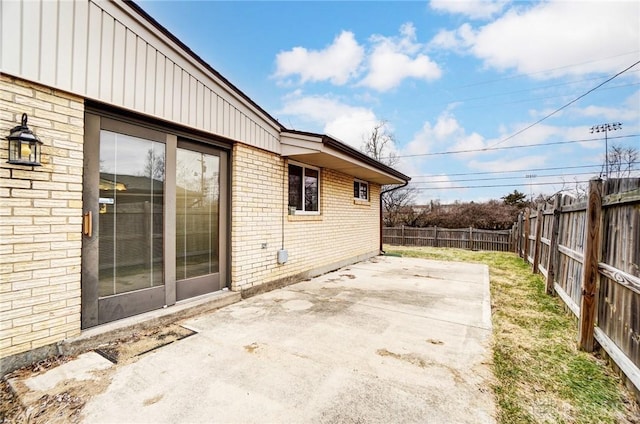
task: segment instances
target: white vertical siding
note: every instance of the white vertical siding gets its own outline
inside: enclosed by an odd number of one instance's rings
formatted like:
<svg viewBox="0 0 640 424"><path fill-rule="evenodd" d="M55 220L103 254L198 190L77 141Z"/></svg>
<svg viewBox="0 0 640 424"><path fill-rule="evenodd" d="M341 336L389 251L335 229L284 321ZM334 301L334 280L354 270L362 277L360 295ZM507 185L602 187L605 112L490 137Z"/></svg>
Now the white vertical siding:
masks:
<svg viewBox="0 0 640 424"><path fill-rule="evenodd" d="M144 100L146 95L145 83L146 69L147 64L146 61L147 56L146 53L147 45L145 41L139 37L136 36L136 47L135 62L134 66L135 70L135 76L125 75L125 78L134 77L135 90L134 105L135 110L143 111L145 104Z"/></svg>
<svg viewBox="0 0 640 424"><path fill-rule="evenodd" d="M115 63L114 63L115 33L115 19L102 19L102 36L101 41L99 75L100 75L99 88L100 98L112 102L114 97L114 87L112 83L113 81Z"/></svg>
<svg viewBox="0 0 640 424"><path fill-rule="evenodd" d="M55 0L31 0L27 1L1 1L0 6L0 33L2 44L0 51L0 68L3 72L102 102L184 125L239 141L274 152L280 152L278 125L267 116L185 52L169 38L143 19L127 6L118 2L107 2Z"/></svg>
<svg viewBox="0 0 640 424"><path fill-rule="evenodd" d="M69 91L83 95L86 95L87 61L88 25L89 2L80 1L78 2L73 2L74 8L74 12L71 19L68 16L60 17L60 25L68 24L72 20L70 24L73 32L72 55L72 77ZM66 88L59 80L55 86L62 89ZM22 75L18 72L18 76Z"/></svg>
<svg viewBox="0 0 640 424"><path fill-rule="evenodd" d="M42 30L40 34L41 38L41 49L40 71L40 81L48 85L55 84L56 80L56 76L57 66L47 66L46 64L57 64L58 28L58 2L43 2L41 5L41 24Z"/></svg>
<svg viewBox="0 0 640 424"><path fill-rule="evenodd" d="M203 85L203 128L207 131L211 131L211 92L209 91Z"/></svg>
<svg viewBox="0 0 640 424"><path fill-rule="evenodd" d="M22 29L20 20L14 18L21 15L21 3L16 1L0 1L0 37L2 41L2 45L0 51L0 56L2 63L0 69L6 72L16 72L20 69L22 60L21 55L23 50L22 47L23 42L21 33Z"/></svg>
<svg viewBox="0 0 640 424"><path fill-rule="evenodd" d="M22 11L22 17L28 16L29 21L25 26L24 22L20 27L22 35L21 56L21 69L24 73L25 78L39 80L40 60L41 49L40 40L41 41L39 28L41 28L41 4L38 2L28 2L18 2L23 6ZM9 40L3 38L3 47Z"/></svg>
<svg viewBox="0 0 640 424"><path fill-rule="evenodd" d="M196 107L197 105L197 82L194 77L189 75L189 89L187 94L188 96L188 106L187 113L188 113L186 121L188 122L189 126L197 126L197 114L198 112Z"/></svg>
<svg viewBox="0 0 640 424"><path fill-rule="evenodd" d="M145 90L145 110L155 114L155 98L157 94L156 91L156 83L155 79L157 72L157 64L156 62L157 50L151 48L147 48L146 67L145 82L144 80Z"/></svg>
<svg viewBox="0 0 640 424"><path fill-rule="evenodd" d="M156 87L155 93L155 97L154 114L158 116L164 116L165 106L166 102L165 97L165 82L166 63L164 55L160 52L156 52L156 65L155 69L156 73L155 81Z"/></svg>
<svg viewBox="0 0 640 424"><path fill-rule="evenodd" d="M163 112L161 116L170 117L173 109L173 84L172 84L174 77L174 67L173 63L169 60L165 58L165 78L163 86L164 88L164 99L165 99Z"/></svg>
<svg viewBox="0 0 640 424"><path fill-rule="evenodd" d="M85 85L86 95L91 98L97 98L101 99L100 94L99 87L101 80L100 74L102 41L103 21L102 11L95 7L90 7L88 18L88 32L87 51L85 54L87 65L87 69L85 81ZM104 99L104 101L110 102L110 99Z"/></svg>
<svg viewBox="0 0 640 424"><path fill-rule="evenodd" d="M127 50L126 49L126 45L127 29L120 23L114 20L114 27L112 55L112 89L111 98L113 103L123 105L125 102L125 67Z"/></svg>
<svg viewBox="0 0 640 424"><path fill-rule="evenodd" d="M73 21L69 19L70 25L58 25L58 34L56 70L56 83L69 87L71 86L72 72L73 46ZM57 18L59 21L60 17L73 16L74 7L74 3L69 1L59 3Z"/></svg>

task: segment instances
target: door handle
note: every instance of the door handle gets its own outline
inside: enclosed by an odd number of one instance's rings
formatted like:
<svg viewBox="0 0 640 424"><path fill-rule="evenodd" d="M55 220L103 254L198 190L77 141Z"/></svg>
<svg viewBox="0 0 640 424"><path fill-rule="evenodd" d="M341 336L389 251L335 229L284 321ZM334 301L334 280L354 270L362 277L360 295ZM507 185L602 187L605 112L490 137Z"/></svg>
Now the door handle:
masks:
<svg viewBox="0 0 640 424"><path fill-rule="evenodd" d="M84 213L83 218L83 234L91 239L92 235L92 211L88 211Z"/></svg>

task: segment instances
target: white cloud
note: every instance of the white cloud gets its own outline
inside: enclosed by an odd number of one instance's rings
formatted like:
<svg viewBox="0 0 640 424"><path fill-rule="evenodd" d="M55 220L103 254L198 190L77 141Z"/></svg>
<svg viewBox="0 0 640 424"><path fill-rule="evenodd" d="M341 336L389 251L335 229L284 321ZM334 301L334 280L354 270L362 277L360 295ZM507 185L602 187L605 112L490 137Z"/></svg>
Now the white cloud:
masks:
<svg viewBox="0 0 640 424"><path fill-rule="evenodd" d="M442 31L433 38L429 46L451 49L465 49L484 61L485 66L500 70L513 69L536 78L545 78L592 73L605 73L612 74L623 69L631 63L637 55L640 37L640 26L637 21L640 14L640 2L634 1L603 2L593 1L577 2L563 1L541 2L532 7L518 3L495 21L475 29L466 24L453 31Z"/></svg>
<svg viewBox="0 0 640 424"><path fill-rule="evenodd" d="M471 160L468 164L468 168L480 171L501 171L505 172L542 167L548 159L545 155L532 155L518 158L510 158L507 160L504 158L489 161Z"/></svg>
<svg viewBox="0 0 640 424"><path fill-rule="evenodd" d="M440 114L434 123L426 121L421 128L406 145L401 148L399 155L403 156L400 166L407 175L423 173L422 169L431 162L441 157L427 154L435 152L459 150L475 150L484 148L486 144L485 138L476 132L468 134L448 108ZM449 158L458 160L472 157L478 153L453 154Z"/></svg>
<svg viewBox="0 0 640 424"><path fill-rule="evenodd" d="M357 149L361 149L364 139L378 120L373 112L369 109L352 107L350 111L327 122L324 127L324 132L348 144Z"/></svg>
<svg viewBox="0 0 640 424"><path fill-rule="evenodd" d="M295 47L291 50L278 53L276 57L276 68L275 77L283 78L295 75L299 75L301 82L314 81L329 81L336 85L342 85L357 74L358 69L364 57L364 48L358 44L352 32L344 31L334 39L332 44L321 50L308 50L303 47Z"/></svg>
<svg viewBox="0 0 640 424"><path fill-rule="evenodd" d="M363 138L379 120L370 108L351 106L337 99L330 96L304 96L301 92L297 91L284 98L284 106L277 114L292 116L302 121L310 122L322 128L321 132L333 136L357 149L362 146Z"/></svg>
<svg viewBox="0 0 640 424"><path fill-rule="evenodd" d="M542 123L536 125L508 140L504 142L501 141L532 124L529 122L515 122L508 125L509 129L508 133L501 136L499 140L493 140L487 143L489 147L499 143L498 146L531 145L543 143L551 137L556 136L555 139L566 139L567 128L558 126L549 125Z"/></svg>
<svg viewBox="0 0 640 424"><path fill-rule="evenodd" d="M425 54L421 53L425 46L417 42L415 28L410 22L400 27L400 37L387 37L376 35L369 38L373 45L367 61L368 69L368 74L359 84L380 91L387 91L396 87L406 78L412 78L430 81L440 78L442 74L441 68Z"/></svg>
<svg viewBox="0 0 640 424"><path fill-rule="evenodd" d="M473 0L432 0L429 5L432 9L437 11L465 15L473 19L480 19L489 18L502 10L507 2L503 0L499 1Z"/></svg>
<svg viewBox="0 0 640 424"><path fill-rule="evenodd" d="M476 35L470 24L464 23L455 30L447 30L443 29L438 32L428 44L429 48L437 48L462 52L472 46Z"/></svg>
<svg viewBox="0 0 640 424"><path fill-rule="evenodd" d="M485 147L485 142L484 137L476 133L467 134L465 130L453 115L449 109L441 113L433 124L427 121L423 124L422 128L414 135L412 139L402 150L402 155L423 155L432 151L434 146L438 151L451 150L459 150L480 149Z"/></svg>
<svg viewBox="0 0 640 424"><path fill-rule="evenodd" d="M328 81L335 85L343 85L359 77L363 73L367 74L357 85L368 87L378 91L387 91L396 87L404 80L410 78L430 81L440 78L442 74L440 67L425 54L426 44L417 43L416 29L412 23L405 23L400 28L400 34L396 36L373 35L369 39L370 47L365 56L365 48L356 41L353 32L344 31L334 39L333 43L321 50L309 50L304 47L295 47L290 50L278 53L276 57L276 70L273 76L282 84L292 83L287 78L298 75L300 83Z"/></svg>
<svg viewBox="0 0 640 424"><path fill-rule="evenodd" d="M587 117L603 121L602 123L609 122L618 122L618 121L630 123L637 122L640 109L640 91L637 91L632 94L622 103L616 106L608 106L590 105L583 108L574 108L572 111L575 115Z"/></svg>
<svg viewBox="0 0 640 424"><path fill-rule="evenodd" d="M455 144L451 150L458 151L475 151L483 149L487 146L486 145L484 137L479 134L474 132L468 135L462 135L457 139ZM459 153L458 157L466 157L475 155L477 153L465 153L464 155Z"/></svg>

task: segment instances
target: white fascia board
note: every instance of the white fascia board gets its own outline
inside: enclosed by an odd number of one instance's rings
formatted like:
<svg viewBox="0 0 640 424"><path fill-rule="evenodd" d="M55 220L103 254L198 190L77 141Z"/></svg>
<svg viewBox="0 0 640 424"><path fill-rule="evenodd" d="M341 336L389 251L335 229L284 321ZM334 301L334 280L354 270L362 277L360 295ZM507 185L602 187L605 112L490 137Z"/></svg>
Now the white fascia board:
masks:
<svg viewBox="0 0 640 424"><path fill-rule="evenodd" d="M309 154L320 153L323 148L322 137L309 135L285 133L281 133L280 141L281 149L281 155L285 156Z"/></svg>

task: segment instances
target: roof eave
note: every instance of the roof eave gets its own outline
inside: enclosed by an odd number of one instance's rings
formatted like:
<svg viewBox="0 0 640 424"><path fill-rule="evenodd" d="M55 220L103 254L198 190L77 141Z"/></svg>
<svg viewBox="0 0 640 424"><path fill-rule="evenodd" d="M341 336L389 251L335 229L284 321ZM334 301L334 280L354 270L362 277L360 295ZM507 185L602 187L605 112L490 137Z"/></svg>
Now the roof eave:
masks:
<svg viewBox="0 0 640 424"><path fill-rule="evenodd" d="M369 181L383 185L398 184L404 184L410 181L409 177L392 168L337 140L326 135L287 130L281 134L282 155L314 166L333 169L366 181Z"/></svg>

